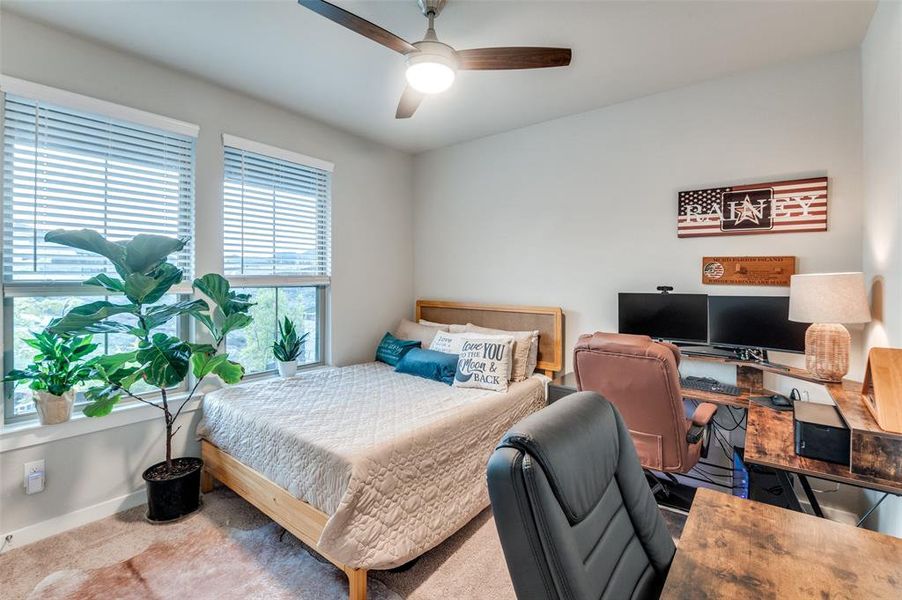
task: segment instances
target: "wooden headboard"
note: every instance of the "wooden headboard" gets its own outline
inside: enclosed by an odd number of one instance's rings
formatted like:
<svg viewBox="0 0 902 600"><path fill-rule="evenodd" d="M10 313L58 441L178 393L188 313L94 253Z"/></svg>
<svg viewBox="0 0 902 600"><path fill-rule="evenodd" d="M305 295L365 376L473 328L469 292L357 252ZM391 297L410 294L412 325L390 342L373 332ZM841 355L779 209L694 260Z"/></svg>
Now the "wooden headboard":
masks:
<svg viewBox="0 0 902 600"><path fill-rule="evenodd" d="M450 324L465 324L470 323L484 327L514 331L539 330L539 342L537 369L543 371L550 377L563 368L563 313L560 307L545 307L498 305L432 300L416 300L416 321L422 319L434 322Z"/></svg>

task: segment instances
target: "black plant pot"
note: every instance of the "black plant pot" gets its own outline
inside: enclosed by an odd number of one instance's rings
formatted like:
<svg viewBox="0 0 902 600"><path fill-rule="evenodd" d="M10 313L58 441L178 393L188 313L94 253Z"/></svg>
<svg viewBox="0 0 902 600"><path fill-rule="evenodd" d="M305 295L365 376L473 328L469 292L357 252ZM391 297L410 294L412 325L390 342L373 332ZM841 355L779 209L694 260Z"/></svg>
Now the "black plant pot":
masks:
<svg viewBox="0 0 902 600"><path fill-rule="evenodd" d="M161 523L177 520L198 510L200 505L200 483L203 461L195 456L172 459L174 474L164 474L165 462L158 463L145 470L142 476L146 484L148 502L147 521Z"/></svg>

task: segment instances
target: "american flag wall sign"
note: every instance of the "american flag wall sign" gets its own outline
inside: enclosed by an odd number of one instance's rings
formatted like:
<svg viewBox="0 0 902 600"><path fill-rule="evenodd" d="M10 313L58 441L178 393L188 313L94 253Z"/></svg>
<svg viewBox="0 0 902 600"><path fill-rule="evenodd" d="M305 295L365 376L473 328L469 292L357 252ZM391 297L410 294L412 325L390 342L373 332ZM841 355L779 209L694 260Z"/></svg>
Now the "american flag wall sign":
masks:
<svg viewBox="0 0 902 600"><path fill-rule="evenodd" d="M827 231L828 191L828 178L815 178L687 191L678 193L678 238L707 236Z"/></svg>

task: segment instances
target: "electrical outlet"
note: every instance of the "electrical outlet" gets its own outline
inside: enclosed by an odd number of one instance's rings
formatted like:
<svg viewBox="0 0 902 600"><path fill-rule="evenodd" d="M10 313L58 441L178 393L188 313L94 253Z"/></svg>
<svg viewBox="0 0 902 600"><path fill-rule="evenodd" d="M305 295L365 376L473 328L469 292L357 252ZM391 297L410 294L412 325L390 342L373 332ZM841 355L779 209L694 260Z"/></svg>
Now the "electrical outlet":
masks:
<svg viewBox="0 0 902 600"><path fill-rule="evenodd" d="M45 461L43 459L26 463L24 464L24 487L27 495L38 493L44 490L45 482Z"/></svg>

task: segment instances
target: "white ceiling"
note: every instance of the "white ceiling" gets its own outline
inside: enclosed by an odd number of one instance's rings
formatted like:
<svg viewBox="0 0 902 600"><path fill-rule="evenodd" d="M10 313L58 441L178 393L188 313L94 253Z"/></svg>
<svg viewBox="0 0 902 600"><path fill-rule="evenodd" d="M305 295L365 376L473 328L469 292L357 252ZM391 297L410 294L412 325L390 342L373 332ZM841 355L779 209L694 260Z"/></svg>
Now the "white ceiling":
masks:
<svg viewBox="0 0 902 600"><path fill-rule="evenodd" d="M500 45L572 46L573 60L570 68L504 72L462 72L449 92L426 99L412 119L396 121L393 114L404 83L404 57L300 7L292 0L43 1L2 0L4 9L130 51L406 151L421 151L495 133L744 70L853 47L861 42L875 7L872 1L630 1L608 2L450 0L435 25L440 38L458 49ZM426 24L414 0L334 2L410 41L421 39Z"/></svg>

